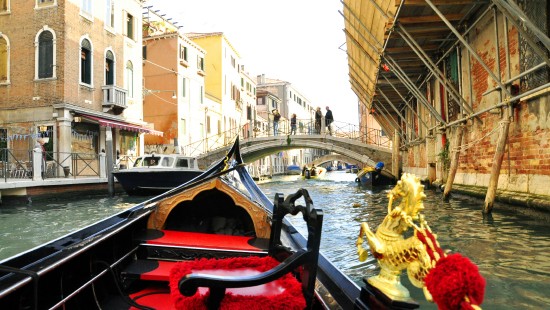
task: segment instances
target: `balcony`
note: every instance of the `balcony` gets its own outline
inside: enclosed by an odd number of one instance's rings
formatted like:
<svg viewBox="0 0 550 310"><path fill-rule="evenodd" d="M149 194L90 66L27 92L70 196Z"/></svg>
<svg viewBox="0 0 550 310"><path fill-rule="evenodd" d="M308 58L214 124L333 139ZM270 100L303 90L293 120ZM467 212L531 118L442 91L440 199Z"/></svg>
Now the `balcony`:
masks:
<svg viewBox="0 0 550 310"><path fill-rule="evenodd" d="M117 114L121 113L125 109L127 108L127 90L118 87L113 85L102 85L103 99L102 105L103 107L103 111L106 112L112 109Z"/></svg>

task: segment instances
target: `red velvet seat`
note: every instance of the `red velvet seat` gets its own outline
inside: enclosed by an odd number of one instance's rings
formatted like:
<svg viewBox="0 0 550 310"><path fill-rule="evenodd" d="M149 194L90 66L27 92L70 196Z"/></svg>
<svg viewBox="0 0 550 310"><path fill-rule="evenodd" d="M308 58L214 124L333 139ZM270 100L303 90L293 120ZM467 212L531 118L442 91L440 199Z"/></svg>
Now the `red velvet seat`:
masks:
<svg viewBox="0 0 550 310"><path fill-rule="evenodd" d="M176 264L171 271L170 278L171 297L176 309L208 309L208 298L210 293L207 288L200 288L193 296L183 296L179 290L179 281L185 276L193 272L201 274L216 275L229 277L242 276L253 276L269 270L281 263L271 257L256 257L245 257L231 258L219 260L215 259L202 259L189 262L181 262ZM225 295L221 301L219 309L303 309L307 306L302 291L302 284L289 272L282 277L274 281L252 287L234 288L228 288Z"/></svg>
<svg viewBox="0 0 550 310"><path fill-rule="evenodd" d="M269 256L265 257L254 256L219 259L201 259L177 263L171 271L170 278L171 295L176 309L244 309L248 310L285 309L298 309L311 308L313 303L323 215L322 210L313 208L313 203L308 193L304 188L284 199L282 194L276 194L273 208L272 225L269 249ZM292 253L282 243L280 239L285 215L290 214L295 215L301 212L308 228L307 248L302 248ZM215 270L217 274L219 270L250 270L251 268L261 273L255 274L236 275L225 276L207 272ZM294 202L303 196L307 206L296 206ZM266 283L270 285L272 290L280 290L275 294L265 290ZM244 294L234 288L247 288ZM285 258L281 262L273 257Z"/></svg>

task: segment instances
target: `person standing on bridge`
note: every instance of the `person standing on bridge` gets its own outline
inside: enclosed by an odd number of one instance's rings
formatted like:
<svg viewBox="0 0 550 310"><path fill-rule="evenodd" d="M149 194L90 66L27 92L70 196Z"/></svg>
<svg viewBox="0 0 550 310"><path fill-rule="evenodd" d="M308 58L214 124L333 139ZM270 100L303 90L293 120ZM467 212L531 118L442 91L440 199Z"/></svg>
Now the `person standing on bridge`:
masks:
<svg viewBox="0 0 550 310"><path fill-rule="evenodd" d="M297 117L295 113L293 113L291 117L290 124L291 128L290 135L296 135L296 129L297 121L296 117Z"/></svg>
<svg viewBox="0 0 550 310"><path fill-rule="evenodd" d="M320 134L321 128L321 124L322 116L323 118L322 112L320 107L317 107L315 114L315 130L317 134Z"/></svg>
<svg viewBox="0 0 550 310"><path fill-rule="evenodd" d="M279 121L281 117L281 116L277 109L273 109L275 110L272 110L273 116L273 122L274 136L277 136L278 134Z"/></svg>
<svg viewBox="0 0 550 310"><path fill-rule="evenodd" d="M329 106L326 106L326 111L327 111L325 115L325 125L327 128L330 136L331 135L332 135L331 127L331 123L334 121L332 112L329 108Z"/></svg>

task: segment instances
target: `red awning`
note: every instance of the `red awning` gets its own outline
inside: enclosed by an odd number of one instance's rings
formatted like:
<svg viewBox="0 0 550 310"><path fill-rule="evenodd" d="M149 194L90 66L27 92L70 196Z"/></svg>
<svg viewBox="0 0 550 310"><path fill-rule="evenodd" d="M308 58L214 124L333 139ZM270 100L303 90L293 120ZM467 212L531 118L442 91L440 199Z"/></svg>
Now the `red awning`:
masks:
<svg viewBox="0 0 550 310"><path fill-rule="evenodd" d="M107 127L117 128L125 130L136 132L150 134L158 136L163 136L163 132L154 130L143 126L116 121L110 120L105 119L100 117L88 115L82 115L82 117L90 120L97 121L101 127Z"/></svg>

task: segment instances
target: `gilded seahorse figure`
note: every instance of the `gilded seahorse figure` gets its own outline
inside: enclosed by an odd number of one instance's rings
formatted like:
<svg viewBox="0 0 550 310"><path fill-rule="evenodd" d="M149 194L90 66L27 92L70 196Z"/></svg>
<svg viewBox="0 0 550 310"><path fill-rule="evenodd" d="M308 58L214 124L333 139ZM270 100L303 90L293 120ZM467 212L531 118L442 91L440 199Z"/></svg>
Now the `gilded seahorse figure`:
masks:
<svg viewBox="0 0 550 310"><path fill-rule="evenodd" d="M372 255L377 258L381 269L379 274L368 279L369 283L394 300L410 301L409 291L400 283L400 274L405 268L412 284L423 289L427 299L431 301L431 296L424 286L424 279L433 265L433 261L428 253L426 246L416 235L430 229L420 212L424 209L423 201L426 197L419 179L413 175L405 173L397 184L389 193L388 213L374 234L370 229L367 223L362 223L357 243L359 258L363 262L367 257L367 250L362 248L363 236L366 236ZM403 235L412 226L417 232L405 240ZM393 207L393 202L398 199L402 199L398 206Z"/></svg>

